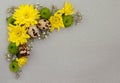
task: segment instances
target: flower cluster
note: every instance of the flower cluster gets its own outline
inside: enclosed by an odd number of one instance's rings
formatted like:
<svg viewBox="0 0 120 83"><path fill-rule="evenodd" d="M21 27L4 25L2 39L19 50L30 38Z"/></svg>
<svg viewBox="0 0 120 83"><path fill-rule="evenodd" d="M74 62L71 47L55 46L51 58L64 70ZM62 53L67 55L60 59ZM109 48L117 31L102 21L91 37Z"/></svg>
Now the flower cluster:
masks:
<svg viewBox="0 0 120 83"><path fill-rule="evenodd" d="M18 7L12 7L10 11L9 10L10 15L7 19L8 27L8 41L10 42L8 46L8 49L7 58L10 62L10 66L9 66L11 71L17 73L18 75L18 73L22 67L26 64L28 60L28 55L29 57L30 53L32 46L31 47L32 40L36 39L36 38L40 39L44 39L48 37L49 33L53 32L56 28L58 31L62 28L69 27L73 24L74 20L77 20L73 17L75 16L75 12L71 3L67 2L66 1L63 7L64 8L58 9L53 6L51 11L49 8L41 6L37 4L23 4Z"/></svg>

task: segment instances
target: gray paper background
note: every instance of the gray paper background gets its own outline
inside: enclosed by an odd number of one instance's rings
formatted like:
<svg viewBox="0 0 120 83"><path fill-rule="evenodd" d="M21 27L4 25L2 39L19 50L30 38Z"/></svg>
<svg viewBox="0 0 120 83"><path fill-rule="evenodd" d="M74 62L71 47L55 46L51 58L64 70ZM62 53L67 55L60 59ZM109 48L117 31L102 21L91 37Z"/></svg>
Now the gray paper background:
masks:
<svg viewBox="0 0 120 83"><path fill-rule="evenodd" d="M59 32L56 31L51 34L48 39L44 40L38 40L34 42L32 52L29 58L28 64L24 66L22 75L21 76L19 80L15 79L15 75L11 72L10 72L8 67L9 65L4 56L6 52L8 43L7 38L8 37L7 32L7 28L6 21L5 19L7 15L6 13L6 9L11 6L17 6L22 3L36 3L38 2L45 6L49 7L53 4L55 4L60 8L63 6L64 0L1 0L0 3L0 83L120 83L120 0L70 0L70 2L74 5L75 9L75 10L79 10L83 15L83 19L81 24L76 26L73 26L69 28L65 29L63 29Z"/></svg>

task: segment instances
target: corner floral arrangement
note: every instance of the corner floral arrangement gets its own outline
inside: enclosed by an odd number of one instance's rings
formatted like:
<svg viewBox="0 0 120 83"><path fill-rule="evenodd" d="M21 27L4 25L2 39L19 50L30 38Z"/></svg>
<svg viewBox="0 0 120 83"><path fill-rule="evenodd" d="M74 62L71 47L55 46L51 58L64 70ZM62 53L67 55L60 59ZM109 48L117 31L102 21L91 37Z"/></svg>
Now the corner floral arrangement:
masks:
<svg viewBox="0 0 120 83"><path fill-rule="evenodd" d="M41 4L21 4L21 5L17 7L11 6L13 7L8 8L7 12L8 12L7 22L8 26L8 39L9 43L8 47L8 51L6 55L6 59L10 62L9 67L12 72L16 73L16 77L19 78L20 74L21 71L23 66L27 63L28 59L29 56L32 48L32 42L36 39L45 39L50 35L48 34L52 33L56 28L58 31L63 28L67 28L71 26L75 23L76 24L80 23L80 22L82 19L82 17L80 13L75 11L72 4L71 3L66 1L61 9L58 9L56 6L52 5L51 9L40 5Z"/></svg>

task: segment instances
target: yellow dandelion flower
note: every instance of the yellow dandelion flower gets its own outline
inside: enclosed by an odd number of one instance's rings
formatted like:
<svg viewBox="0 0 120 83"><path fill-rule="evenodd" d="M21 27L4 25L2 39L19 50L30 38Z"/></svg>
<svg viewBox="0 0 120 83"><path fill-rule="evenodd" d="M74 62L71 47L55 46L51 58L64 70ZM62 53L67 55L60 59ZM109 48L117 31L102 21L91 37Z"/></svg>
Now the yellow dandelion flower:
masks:
<svg viewBox="0 0 120 83"><path fill-rule="evenodd" d="M71 3L66 1L63 8L65 15L71 15L75 13L73 7L73 5Z"/></svg>
<svg viewBox="0 0 120 83"><path fill-rule="evenodd" d="M57 28L58 30L59 31L61 27L64 28L63 19L62 21L62 16L58 14L54 14L56 15L50 17L49 22L50 20L51 26L50 30L52 33L53 30Z"/></svg>
<svg viewBox="0 0 120 83"><path fill-rule="evenodd" d="M13 17L16 21L15 20L15 24L24 25L27 27L32 26L36 24L37 24L37 20L35 19L38 19L40 15L38 10L35 9L33 5L26 4L28 5L20 5L18 9L16 9L14 15L13 13Z"/></svg>
<svg viewBox="0 0 120 83"><path fill-rule="evenodd" d="M9 30L8 34L9 36L8 41L15 43L16 43L16 46L20 46L18 45L26 43L28 38L30 38L30 37L27 33L27 31L25 27L23 25L22 27L18 25L14 26L15 25L9 25L8 30Z"/></svg>
<svg viewBox="0 0 120 83"><path fill-rule="evenodd" d="M16 58L17 63L18 61L18 66L21 67L22 67L26 64L28 59L25 57L21 57L23 58L18 58L20 59Z"/></svg>

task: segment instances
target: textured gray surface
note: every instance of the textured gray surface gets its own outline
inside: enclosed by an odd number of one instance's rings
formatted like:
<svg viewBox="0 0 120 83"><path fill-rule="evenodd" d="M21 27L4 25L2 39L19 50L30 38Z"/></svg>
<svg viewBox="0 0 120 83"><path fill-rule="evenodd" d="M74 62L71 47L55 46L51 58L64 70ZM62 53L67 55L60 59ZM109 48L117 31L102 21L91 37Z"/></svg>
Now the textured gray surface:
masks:
<svg viewBox="0 0 120 83"><path fill-rule="evenodd" d="M63 6L64 0L1 0L0 7L0 83L120 83L120 0L70 0L73 4L75 7L75 9L81 11L84 16L84 19L80 25L76 26L72 26L71 28L67 29L63 29L59 32L55 32L51 34L51 35L48 39L40 41L35 41L31 56L29 58L28 64L24 66L23 70L23 74L22 74L20 79L16 80L13 75L9 70L8 66L8 62L6 62L4 55L6 51L8 43L7 40L7 28L5 20L6 16L6 9L11 6L14 5L18 6L19 4L24 3L34 3L39 2L43 5L49 7L53 4L57 4L59 8Z"/></svg>

